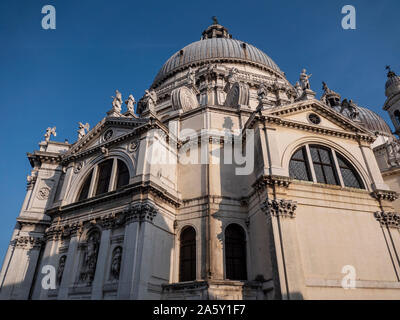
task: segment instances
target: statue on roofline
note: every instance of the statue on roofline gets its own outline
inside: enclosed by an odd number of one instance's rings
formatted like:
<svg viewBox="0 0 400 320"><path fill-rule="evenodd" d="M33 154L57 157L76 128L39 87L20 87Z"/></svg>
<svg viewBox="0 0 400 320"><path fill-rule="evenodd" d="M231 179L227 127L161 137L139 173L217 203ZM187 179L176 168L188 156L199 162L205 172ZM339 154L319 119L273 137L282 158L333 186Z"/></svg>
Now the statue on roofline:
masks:
<svg viewBox="0 0 400 320"><path fill-rule="evenodd" d="M44 136L45 137L45 141L48 142L50 141L50 138L52 134L55 138L56 136L56 127L50 128L52 127L48 127L46 130L46 132Z"/></svg>

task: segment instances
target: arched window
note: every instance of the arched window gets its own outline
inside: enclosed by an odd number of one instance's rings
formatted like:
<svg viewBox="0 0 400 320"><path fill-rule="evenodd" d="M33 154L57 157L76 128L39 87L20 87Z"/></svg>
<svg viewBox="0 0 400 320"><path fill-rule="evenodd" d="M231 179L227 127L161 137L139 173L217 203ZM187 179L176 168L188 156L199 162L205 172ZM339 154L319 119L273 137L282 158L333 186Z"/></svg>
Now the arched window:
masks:
<svg viewBox="0 0 400 320"><path fill-rule="evenodd" d="M297 150L292 157L289 164L289 173L291 178L299 180L313 181L315 182L334 185L340 185L343 187L351 187L353 188L366 189L360 175L346 158L334 150L328 147L317 145L306 145ZM311 154L311 158L307 156Z"/></svg>
<svg viewBox="0 0 400 320"><path fill-rule="evenodd" d="M110 159L99 164L98 169L98 181L96 191L96 195L102 194L108 192L111 175L113 161L114 160Z"/></svg>
<svg viewBox="0 0 400 320"><path fill-rule="evenodd" d="M193 227L186 227L182 232L180 236L180 273L179 278L180 282L187 281L192 281L196 279L196 233Z"/></svg>
<svg viewBox="0 0 400 320"><path fill-rule="evenodd" d="M87 199L89 195L89 191L92 178L93 170L92 170L85 180L82 186L78 199L78 201L82 200Z"/></svg>
<svg viewBox="0 0 400 320"><path fill-rule="evenodd" d="M312 181L312 177L311 177L307 156L306 149L307 148L303 147L298 150L295 153L292 157L290 161L289 168L290 177L299 180Z"/></svg>
<svg viewBox="0 0 400 320"><path fill-rule="evenodd" d="M129 184L130 175L129 174L129 170L126 164L122 160L114 158L115 159L108 159L104 161L97 165L97 168L92 169L82 185L79 194L77 198L78 201L82 200L106 193L117 189Z"/></svg>
<svg viewBox="0 0 400 320"><path fill-rule="evenodd" d="M339 184L331 151L327 148L321 146L312 145L310 148L311 157L312 159L317 182L326 184L337 185Z"/></svg>
<svg viewBox="0 0 400 320"><path fill-rule="evenodd" d="M226 278L232 280L247 280L246 255L246 237L243 228L236 224L231 224L226 228L225 233L225 252L226 274Z"/></svg>
<svg viewBox="0 0 400 320"><path fill-rule="evenodd" d="M348 187L358 188L360 189L364 189L364 185L358 173L350 163L348 160L347 160L342 156L338 154L335 155L337 155L338 163L341 173L343 180L344 185Z"/></svg>
<svg viewBox="0 0 400 320"><path fill-rule="evenodd" d="M129 171L127 167L123 161L119 160L118 159L117 170L118 170L117 177L117 189L128 184L130 176L129 175Z"/></svg>

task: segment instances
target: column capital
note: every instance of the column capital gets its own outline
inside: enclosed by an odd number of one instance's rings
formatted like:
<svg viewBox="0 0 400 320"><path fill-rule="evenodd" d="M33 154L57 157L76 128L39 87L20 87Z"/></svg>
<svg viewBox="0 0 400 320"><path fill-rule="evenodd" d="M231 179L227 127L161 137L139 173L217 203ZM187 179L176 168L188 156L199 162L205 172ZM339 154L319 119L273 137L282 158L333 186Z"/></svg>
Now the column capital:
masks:
<svg viewBox="0 0 400 320"><path fill-rule="evenodd" d="M291 200L279 199L274 200L270 199L267 199L267 200L263 202L261 207L262 211L268 215L277 216L285 218L295 218L295 211L297 208L297 202Z"/></svg>
<svg viewBox="0 0 400 320"><path fill-rule="evenodd" d="M375 212L374 215L375 219L383 226L400 229L400 215L399 213L391 212Z"/></svg>

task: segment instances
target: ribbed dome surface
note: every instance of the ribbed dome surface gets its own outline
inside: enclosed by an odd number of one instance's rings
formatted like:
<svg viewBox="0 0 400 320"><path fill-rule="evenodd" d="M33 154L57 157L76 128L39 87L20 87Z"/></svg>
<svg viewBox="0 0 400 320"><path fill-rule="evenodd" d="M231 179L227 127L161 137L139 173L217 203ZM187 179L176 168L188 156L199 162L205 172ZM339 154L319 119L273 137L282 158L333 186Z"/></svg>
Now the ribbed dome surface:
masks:
<svg viewBox="0 0 400 320"><path fill-rule="evenodd" d="M162 81L171 75L190 66L194 66L212 62L220 62L227 61L248 63L266 69L272 70L281 73L280 69L270 57L256 47L238 40L227 38L211 38L198 41L190 44L177 52L167 60L158 73L153 83L153 87L158 85Z"/></svg>
<svg viewBox="0 0 400 320"><path fill-rule="evenodd" d="M369 109L363 107L357 106L357 109L359 113L358 119L360 125L369 130L373 132L378 132L385 135L392 135L392 132L385 120L376 113ZM345 109L342 114L347 117L351 119L349 110ZM341 106L335 106L333 109L340 113Z"/></svg>
<svg viewBox="0 0 400 320"><path fill-rule="evenodd" d="M362 107L358 107L359 114L359 118L361 122L362 126L374 132L379 131L377 132L383 133L388 135L392 135L392 132L390 128L383 118L371 110Z"/></svg>

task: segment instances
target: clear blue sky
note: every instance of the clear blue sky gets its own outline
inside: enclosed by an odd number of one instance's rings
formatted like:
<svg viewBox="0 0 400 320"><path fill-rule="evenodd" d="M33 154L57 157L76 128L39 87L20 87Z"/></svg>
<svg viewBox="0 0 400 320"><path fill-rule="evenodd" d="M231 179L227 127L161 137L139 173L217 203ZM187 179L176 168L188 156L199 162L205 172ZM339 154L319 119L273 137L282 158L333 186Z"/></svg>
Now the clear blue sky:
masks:
<svg viewBox="0 0 400 320"><path fill-rule="evenodd" d="M389 64L400 74L400 22L398 18L400 4L398 0L364 1L266 1L188 1L130 1L20 0L1 0L0 5L0 100L3 122L0 128L0 141L2 156L0 160L0 216L0 260L4 255L26 192L26 177L30 172L30 166L25 153L37 149L47 126L57 126L57 141L76 141L77 121L88 122L93 127L111 107L110 97L118 88L126 98L130 92L138 100L149 86L162 64L175 52L187 44L200 39L201 33L211 22L211 16L215 15L234 37L252 44L264 51L279 65L293 84L297 80L300 71L304 66L312 74L311 87L321 95L321 81L326 81L329 87L363 106L369 107L388 120L381 108L385 100L384 89L386 78L385 65ZM343 30L341 26L341 7L347 4L354 4L357 14L357 30ZM56 30L42 30L41 25L41 9L46 3L56 7Z"/></svg>

